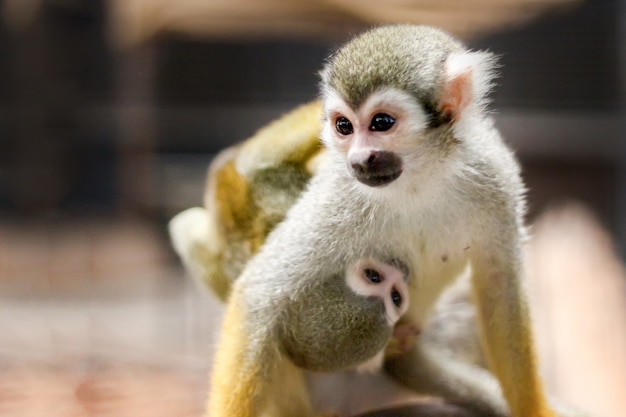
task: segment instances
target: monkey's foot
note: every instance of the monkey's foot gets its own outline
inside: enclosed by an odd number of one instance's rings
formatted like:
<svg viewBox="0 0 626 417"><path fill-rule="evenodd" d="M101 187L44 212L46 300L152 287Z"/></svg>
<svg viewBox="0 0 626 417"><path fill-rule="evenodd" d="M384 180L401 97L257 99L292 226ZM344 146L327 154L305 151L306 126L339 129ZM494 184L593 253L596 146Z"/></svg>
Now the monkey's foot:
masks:
<svg viewBox="0 0 626 417"><path fill-rule="evenodd" d="M392 336L388 343L386 350L386 355L388 356L401 355L411 350L415 344L420 331L420 327L413 323L399 321L394 327Z"/></svg>

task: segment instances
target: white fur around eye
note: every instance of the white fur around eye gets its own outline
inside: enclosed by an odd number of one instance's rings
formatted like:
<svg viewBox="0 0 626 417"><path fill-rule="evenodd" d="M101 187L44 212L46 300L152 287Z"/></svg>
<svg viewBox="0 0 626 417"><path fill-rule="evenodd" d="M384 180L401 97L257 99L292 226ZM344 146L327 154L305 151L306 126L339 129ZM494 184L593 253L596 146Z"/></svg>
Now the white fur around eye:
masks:
<svg viewBox="0 0 626 417"><path fill-rule="evenodd" d="M346 269L346 282L349 288L357 294L366 297L379 297L383 302L385 306L385 315L389 325L393 326L408 309L409 301L408 289L404 273L393 266L371 259L362 259ZM374 283L369 281L364 272L367 269L372 269L378 272L382 278L380 282ZM390 298L393 291L397 291L400 296L402 301L399 307L394 305Z"/></svg>
<svg viewBox="0 0 626 417"><path fill-rule="evenodd" d="M321 132L321 138L324 144L331 149L336 147L338 143L337 138L337 133L335 130L335 119L337 115L341 115L349 120L354 124L356 120L356 116L354 112L342 98L338 93L333 90L329 90L325 93L324 100L324 120Z"/></svg>
<svg viewBox="0 0 626 417"><path fill-rule="evenodd" d="M387 113L396 118L398 123L398 127L401 131L400 134L404 133L408 134L411 132L416 133L425 129L428 123L428 117L417 100L406 92L390 87L386 87L372 93L359 109L357 113L360 120L365 120L369 121L376 113Z"/></svg>
<svg viewBox="0 0 626 417"><path fill-rule="evenodd" d="M356 109L351 108L349 104L334 90L329 90L325 93L324 100L325 104L324 109L325 121L323 125L321 136L324 143L329 149L336 149L346 152L350 144L346 137L340 137L335 130L335 120L338 114L345 117L352 123L355 133L361 135L366 134L377 134L385 138L385 142L379 142L387 151L402 152L406 150L413 150L415 146L415 139L420 136L427 128L429 117L425 112L420 103L411 95L403 91L389 87L384 87L374 92ZM373 117L379 113L388 114L396 119L394 127L388 131L367 133Z"/></svg>
<svg viewBox="0 0 626 417"><path fill-rule="evenodd" d="M350 120L356 129L360 126L368 127L373 116L378 113L386 113L397 119L397 123L401 130L400 134L423 131L428 126L428 116L416 99L407 93L394 88L386 87L372 93L358 109L352 109L340 95L334 90L327 91L324 98L325 104L324 111L326 120L322 132L322 138L326 144L332 146L336 135L334 131L334 115L340 114Z"/></svg>

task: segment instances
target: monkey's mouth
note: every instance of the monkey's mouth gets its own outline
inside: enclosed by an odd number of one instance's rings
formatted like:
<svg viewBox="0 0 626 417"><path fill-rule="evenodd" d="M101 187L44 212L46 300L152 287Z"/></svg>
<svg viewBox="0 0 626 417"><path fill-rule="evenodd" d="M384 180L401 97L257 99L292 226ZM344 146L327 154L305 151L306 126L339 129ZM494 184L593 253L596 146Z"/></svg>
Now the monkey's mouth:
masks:
<svg viewBox="0 0 626 417"><path fill-rule="evenodd" d="M364 156L349 159L349 167L354 177L360 182L371 187L380 187L385 186L394 181L403 173L403 166L401 157L395 153L387 151L374 151Z"/></svg>
<svg viewBox="0 0 626 417"><path fill-rule="evenodd" d="M403 171L404 170L400 169L390 173L383 174L369 173L364 173L354 172L354 175L357 180L363 184L372 187L381 187L387 185L392 182L399 178Z"/></svg>

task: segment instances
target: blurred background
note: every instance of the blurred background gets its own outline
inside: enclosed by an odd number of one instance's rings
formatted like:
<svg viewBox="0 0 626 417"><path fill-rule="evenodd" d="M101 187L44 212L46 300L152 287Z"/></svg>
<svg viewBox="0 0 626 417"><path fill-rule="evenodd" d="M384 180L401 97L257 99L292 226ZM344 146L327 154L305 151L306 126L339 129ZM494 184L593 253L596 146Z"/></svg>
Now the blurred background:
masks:
<svg viewBox="0 0 626 417"><path fill-rule="evenodd" d="M550 390L556 395L608 417L626 416L626 275L622 261L626 252L626 2L622 0L443 0L439 1L269 0L0 0L0 416L137 416L149 409L152 416L200 416L207 386L206 377L221 308L212 295L190 282L170 248L165 225L176 212L201 203L207 165L218 151L251 135L259 127L300 103L317 97L317 74L326 56L353 34L376 23L414 22L438 25L461 37L474 49L488 49L499 55L502 66L493 104L497 125L520 157L529 189L529 222L535 225L529 260L543 371Z"/></svg>

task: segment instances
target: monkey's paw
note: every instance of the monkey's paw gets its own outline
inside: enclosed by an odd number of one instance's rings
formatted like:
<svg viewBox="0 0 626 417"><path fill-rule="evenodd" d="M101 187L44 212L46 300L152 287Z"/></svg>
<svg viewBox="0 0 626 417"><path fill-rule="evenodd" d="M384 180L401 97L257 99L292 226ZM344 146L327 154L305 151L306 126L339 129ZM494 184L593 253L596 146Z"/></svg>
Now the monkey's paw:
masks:
<svg viewBox="0 0 626 417"><path fill-rule="evenodd" d="M413 323L404 321L399 321L394 327L391 339L389 341L386 350L386 356L393 356L405 354L413 348L420 333L420 327Z"/></svg>
<svg viewBox="0 0 626 417"><path fill-rule="evenodd" d="M199 244L204 244L209 240L207 235L209 228L209 217L206 209L199 207L193 207L179 213L170 220L168 227L170 236L174 249L181 258L186 261L190 260L193 246Z"/></svg>

